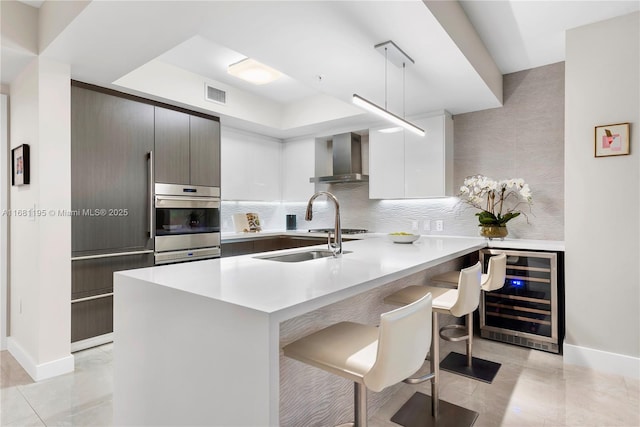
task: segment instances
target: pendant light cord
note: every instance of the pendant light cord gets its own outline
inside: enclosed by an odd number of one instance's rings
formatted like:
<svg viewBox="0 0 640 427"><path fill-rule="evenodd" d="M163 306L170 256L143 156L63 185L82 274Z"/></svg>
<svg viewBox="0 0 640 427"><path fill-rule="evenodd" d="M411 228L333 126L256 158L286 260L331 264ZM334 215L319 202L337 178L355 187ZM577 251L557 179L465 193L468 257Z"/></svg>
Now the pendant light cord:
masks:
<svg viewBox="0 0 640 427"><path fill-rule="evenodd" d="M387 103L387 68L388 64L387 55L387 47L385 47L385 110L388 110Z"/></svg>
<svg viewBox="0 0 640 427"><path fill-rule="evenodd" d="M406 118L406 112L405 114L406 103L406 99L405 97L406 93L405 86L406 88L405 81L406 64L407 63L403 62L403 118L407 119Z"/></svg>

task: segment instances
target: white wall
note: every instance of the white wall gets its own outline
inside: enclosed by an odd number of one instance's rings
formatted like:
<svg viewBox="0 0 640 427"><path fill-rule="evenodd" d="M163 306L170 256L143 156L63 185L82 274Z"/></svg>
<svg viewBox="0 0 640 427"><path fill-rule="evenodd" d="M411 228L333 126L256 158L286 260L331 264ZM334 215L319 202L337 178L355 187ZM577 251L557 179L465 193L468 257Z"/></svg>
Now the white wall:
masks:
<svg viewBox="0 0 640 427"><path fill-rule="evenodd" d="M8 241L8 223L6 214L8 206L8 188L9 176L8 167L9 163L8 136L8 97L3 93L0 98L0 350L6 350L8 311L7 296L8 298L7 285L8 271L7 271Z"/></svg>
<svg viewBox="0 0 640 427"><path fill-rule="evenodd" d="M567 31L566 44L565 176L566 308L565 362L593 366L599 369L640 377L640 219L640 12ZM594 126L631 122L631 156L594 158Z"/></svg>
<svg viewBox="0 0 640 427"><path fill-rule="evenodd" d="M29 143L31 154L31 185L11 187L11 212L31 211L29 216L12 216L10 223L10 250L11 328L7 348L34 379L39 380L73 370L73 358L70 353L71 233L70 217L56 216L58 210L71 209L70 169L70 71L69 66L36 57L12 83L10 91L11 98L10 137L12 147Z"/></svg>

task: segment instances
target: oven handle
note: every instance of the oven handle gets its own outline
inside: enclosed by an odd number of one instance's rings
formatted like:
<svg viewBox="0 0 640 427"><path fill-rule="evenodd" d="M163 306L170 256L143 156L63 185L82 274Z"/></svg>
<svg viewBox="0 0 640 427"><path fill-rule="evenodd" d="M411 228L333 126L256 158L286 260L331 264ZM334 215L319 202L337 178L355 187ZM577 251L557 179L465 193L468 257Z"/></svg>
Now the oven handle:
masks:
<svg viewBox="0 0 640 427"><path fill-rule="evenodd" d="M149 173L149 226L148 235L150 239L154 239L154 166L153 151L148 152L148 159L149 165L148 169Z"/></svg>
<svg viewBox="0 0 640 427"><path fill-rule="evenodd" d="M193 207L203 207L220 208L220 199L216 198L204 197L195 197L173 196L165 196L157 195L156 198L157 202L165 201L170 202L176 202L188 204L190 202L194 202ZM177 203L171 203L171 207L179 207ZM190 206L181 205L180 207L188 207ZM203 203L206 206L202 206Z"/></svg>

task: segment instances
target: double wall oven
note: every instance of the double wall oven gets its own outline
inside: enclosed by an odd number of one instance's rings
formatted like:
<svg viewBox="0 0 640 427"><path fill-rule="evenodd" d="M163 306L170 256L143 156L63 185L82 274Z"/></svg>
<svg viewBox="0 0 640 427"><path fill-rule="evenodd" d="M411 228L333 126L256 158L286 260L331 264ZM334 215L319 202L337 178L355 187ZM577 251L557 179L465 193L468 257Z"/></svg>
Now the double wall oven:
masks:
<svg viewBox="0 0 640 427"><path fill-rule="evenodd" d="M155 254L155 265L220 257L220 188L199 186L167 184L155 183L154 213Z"/></svg>

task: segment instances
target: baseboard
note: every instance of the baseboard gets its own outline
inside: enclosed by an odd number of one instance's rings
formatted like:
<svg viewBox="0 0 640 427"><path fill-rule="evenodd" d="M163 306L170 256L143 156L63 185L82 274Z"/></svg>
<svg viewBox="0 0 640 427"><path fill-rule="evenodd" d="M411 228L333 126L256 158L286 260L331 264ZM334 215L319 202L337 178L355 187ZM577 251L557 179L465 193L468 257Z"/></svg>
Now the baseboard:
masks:
<svg viewBox="0 0 640 427"><path fill-rule="evenodd" d="M589 367L595 370L608 373L620 375L632 378L640 378L640 358L624 355L583 347L572 345L565 342L563 346L563 360L565 364L569 364Z"/></svg>
<svg viewBox="0 0 640 427"><path fill-rule="evenodd" d="M113 342L113 333L108 333L102 335L71 343L71 351L72 353L101 345L108 343Z"/></svg>
<svg viewBox="0 0 640 427"><path fill-rule="evenodd" d="M70 354L62 358L44 363L40 364L36 364L31 357L12 337L8 337L8 350L15 359L32 378L36 382L74 371L74 356Z"/></svg>

